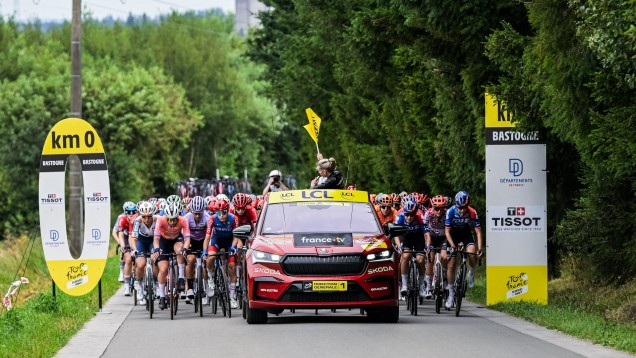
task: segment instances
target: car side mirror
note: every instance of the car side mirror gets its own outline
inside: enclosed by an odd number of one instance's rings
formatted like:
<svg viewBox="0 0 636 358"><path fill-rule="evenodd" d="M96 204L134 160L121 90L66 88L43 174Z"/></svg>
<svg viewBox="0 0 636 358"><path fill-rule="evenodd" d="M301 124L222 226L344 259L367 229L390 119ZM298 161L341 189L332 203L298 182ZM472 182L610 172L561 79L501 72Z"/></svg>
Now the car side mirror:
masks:
<svg viewBox="0 0 636 358"><path fill-rule="evenodd" d="M243 225L233 230L233 235L236 237L243 239L249 239L251 235L251 231L252 231L251 225Z"/></svg>
<svg viewBox="0 0 636 358"><path fill-rule="evenodd" d="M406 226L389 223L387 226L388 236L391 237L399 236L407 233L408 231L409 230L405 227Z"/></svg>

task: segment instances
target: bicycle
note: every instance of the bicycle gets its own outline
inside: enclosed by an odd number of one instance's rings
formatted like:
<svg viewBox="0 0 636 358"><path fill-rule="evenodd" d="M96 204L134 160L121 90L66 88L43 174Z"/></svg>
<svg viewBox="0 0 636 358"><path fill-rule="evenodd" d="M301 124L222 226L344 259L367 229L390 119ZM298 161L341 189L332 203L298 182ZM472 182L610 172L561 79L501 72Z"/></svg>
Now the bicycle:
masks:
<svg viewBox="0 0 636 358"><path fill-rule="evenodd" d="M195 313L199 313L200 317L203 317L203 297L206 293L207 283L203 278L204 266L205 264L201 257L203 250L198 250L194 251L188 251L188 255L196 255L196 263L194 285L193 290L195 295L194 300L194 309Z"/></svg>
<svg viewBox="0 0 636 358"><path fill-rule="evenodd" d="M455 305L455 314L458 318L461 308L462 299L465 295L467 286L466 269L466 263L468 255L479 255L475 253L468 252L464 250L464 245L460 243L457 248L452 255L456 255L456 253L459 253L461 258L461 262L457 269L457 272L455 276L455 285L454 289L455 293L454 301ZM478 264L481 266L481 257Z"/></svg>
<svg viewBox="0 0 636 358"><path fill-rule="evenodd" d="M128 282L130 292L132 293L134 306L137 306L138 301L137 298L137 291L135 287L134 283L136 279L136 267L135 258L136 257L132 256L131 274L129 284Z"/></svg>
<svg viewBox="0 0 636 358"><path fill-rule="evenodd" d="M238 305L239 305L238 309L242 310L244 303L243 296L246 291L244 286L245 284L243 279L242 281L242 276L246 273L242 271L244 271L245 263L241 261L240 268L241 266L241 275L237 276L236 291L236 296L238 301ZM241 250L241 254L236 256L240 257L240 260L242 261L247 251L247 247L243 246Z"/></svg>
<svg viewBox="0 0 636 358"><path fill-rule="evenodd" d="M177 274L178 270L176 256L177 258L177 253L166 254L169 258L169 259L166 290L168 302L170 308L171 320L173 320L175 315L177 314L178 308L179 293L178 290L178 281Z"/></svg>
<svg viewBox="0 0 636 358"><path fill-rule="evenodd" d="M146 301L146 310L149 311L150 318L151 320L154 313L154 303L155 295L153 265L152 258L151 260L152 253L143 253L143 255L146 259L145 277L143 283L143 288L144 294Z"/></svg>
<svg viewBox="0 0 636 358"><path fill-rule="evenodd" d="M227 267L224 262L228 260L221 261L221 257L230 255L224 251L221 252L208 254L208 256L215 256L214 262L213 281L215 284L214 294L211 298L212 313L216 315L218 306L220 306L224 317L225 316L231 319L231 310L230 303L228 279L226 275Z"/></svg>
<svg viewBox="0 0 636 358"><path fill-rule="evenodd" d="M441 254L441 250L446 248L439 247L429 249L435 253L435 259L432 282L433 293L435 301L435 311L439 314L442 306L447 298L448 294L447 286L445 283L445 274L440 260Z"/></svg>
<svg viewBox="0 0 636 358"><path fill-rule="evenodd" d="M411 260L409 263L409 268L407 288L408 289L406 297L407 307L411 315L417 316L418 304L422 303L419 296L419 274L417 261L416 256L418 254L426 254L426 251L402 250L403 253L412 253Z"/></svg>

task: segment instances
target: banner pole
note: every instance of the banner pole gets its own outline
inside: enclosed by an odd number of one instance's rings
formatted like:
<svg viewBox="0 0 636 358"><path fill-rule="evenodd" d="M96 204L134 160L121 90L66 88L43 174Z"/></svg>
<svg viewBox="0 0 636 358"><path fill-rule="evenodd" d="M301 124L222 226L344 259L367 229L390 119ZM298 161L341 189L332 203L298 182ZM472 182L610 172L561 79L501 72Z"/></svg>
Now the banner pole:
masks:
<svg viewBox="0 0 636 358"><path fill-rule="evenodd" d="M52 296L54 300L55 302L56 300L56 285L54 280L52 280Z"/></svg>
<svg viewBox="0 0 636 358"><path fill-rule="evenodd" d="M316 141L316 145L317 153L320 153L318 144Z"/></svg>
<svg viewBox="0 0 636 358"><path fill-rule="evenodd" d="M101 277L98 283L98 302L100 313L102 310L102 287L101 283L102 283Z"/></svg>

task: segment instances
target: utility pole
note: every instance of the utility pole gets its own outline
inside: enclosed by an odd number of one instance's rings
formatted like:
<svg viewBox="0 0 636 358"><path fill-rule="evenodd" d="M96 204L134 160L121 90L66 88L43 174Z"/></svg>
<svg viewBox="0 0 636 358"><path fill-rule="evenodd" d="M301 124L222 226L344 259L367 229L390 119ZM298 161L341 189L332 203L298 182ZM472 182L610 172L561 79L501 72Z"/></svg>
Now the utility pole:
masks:
<svg viewBox="0 0 636 358"><path fill-rule="evenodd" d="M68 160L69 172L69 197L68 195L70 224L69 231L69 244L71 253L73 257L77 258L81 255L83 243L83 198L82 191L83 187L81 167L79 159L76 155L70 155ZM82 114L82 108L81 45L81 0L73 0L72 15L71 58L71 96L70 117L77 118L81 118Z"/></svg>

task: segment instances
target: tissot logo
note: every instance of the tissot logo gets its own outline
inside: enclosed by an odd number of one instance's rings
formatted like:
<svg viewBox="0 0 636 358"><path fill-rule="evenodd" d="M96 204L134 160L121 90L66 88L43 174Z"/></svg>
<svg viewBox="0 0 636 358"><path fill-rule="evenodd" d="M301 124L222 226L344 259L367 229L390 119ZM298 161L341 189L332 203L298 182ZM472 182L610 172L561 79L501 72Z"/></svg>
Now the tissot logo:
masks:
<svg viewBox="0 0 636 358"><path fill-rule="evenodd" d="M488 230L492 232L513 231L531 231L536 232L544 230L544 226L545 214L542 206L528 206L502 207L488 207L489 221Z"/></svg>

